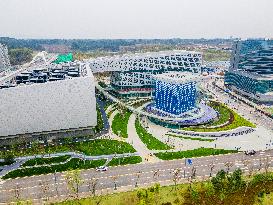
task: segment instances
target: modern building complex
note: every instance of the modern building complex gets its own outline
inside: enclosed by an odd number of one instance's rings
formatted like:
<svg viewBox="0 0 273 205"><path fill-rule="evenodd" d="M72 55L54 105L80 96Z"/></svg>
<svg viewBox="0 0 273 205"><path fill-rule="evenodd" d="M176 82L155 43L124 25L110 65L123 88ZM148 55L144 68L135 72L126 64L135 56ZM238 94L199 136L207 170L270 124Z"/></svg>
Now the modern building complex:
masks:
<svg viewBox="0 0 273 205"><path fill-rule="evenodd" d="M95 89L94 78L88 66L81 64L79 67L79 77L72 77L76 71L62 70L47 72L40 70L34 70L23 74L24 78L20 77L16 79L18 86L0 89L0 135L1 143L8 143L12 138L17 140L39 138L46 139L69 136L93 134L93 128L97 123ZM62 79L57 75L61 75Z"/></svg>
<svg viewBox="0 0 273 205"><path fill-rule="evenodd" d="M203 124L208 122L212 120L217 117L217 112L212 108L208 106L201 100L197 96L197 84L201 77L203 76L189 72L165 72L167 73L158 74L152 77L155 79L155 92L153 102L147 105L145 109L147 112L152 114L153 116L149 115L151 120L156 123L165 126L171 127L178 126Z"/></svg>
<svg viewBox="0 0 273 205"><path fill-rule="evenodd" d="M195 108L196 102L196 76L189 72L173 72L167 73L159 74L155 76L155 107L159 110L175 115L179 115L182 113L186 112Z"/></svg>
<svg viewBox="0 0 273 205"><path fill-rule="evenodd" d="M0 70L10 66L10 63L8 54L8 50L7 46L6 46L2 44L0 44Z"/></svg>
<svg viewBox="0 0 273 205"><path fill-rule="evenodd" d="M121 97L129 97L146 96L150 96L153 90L154 86L154 82L152 78L152 75L163 73L169 71L186 71L196 73L201 73L202 54L198 52L192 52L177 50L173 51L167 51L148 53L138 54L109 57L98 58L90 62L90 66L93 72L98 72L111 71L110 85L114 94Z"/></svg>
<svg viewBox="0 0 273 205"><path fill-rule="evenodd" d="M246 40L244 41L239 41L235 42L232 55L231 61L231 65L228 71L225 75L225 85L231 89L232 89L247 97L251 98L256 101L260 103L273 103L273 40Z"/></svg>

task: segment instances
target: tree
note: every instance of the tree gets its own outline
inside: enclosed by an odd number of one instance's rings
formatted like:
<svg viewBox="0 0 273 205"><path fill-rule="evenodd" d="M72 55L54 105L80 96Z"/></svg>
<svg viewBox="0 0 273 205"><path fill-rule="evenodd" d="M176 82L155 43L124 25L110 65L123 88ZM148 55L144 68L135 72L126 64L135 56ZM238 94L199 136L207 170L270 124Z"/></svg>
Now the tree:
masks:
<svg viewBox="0 0 273 205"><path fill-rule="evenodd" d="M226 162L225 165L227 168L227 175L229 173L230 169L234 164L233 162Z"/></svg>
<svg viewBox="0 0 273 205"><path fill-rule="evenodd" d="M89 191L91 191L93 196L95 196L96 192L96 188L98 181L98 179L92 177L91 180L88 181L88 185Z"/></svg>
<svg viewBox="0 0 273 205"><path fill-rule="evenodd" d="M209 165L210 171L210 177L212 177L212 173L214 168L215 168L215 166L213 162L212 161Z"/></svg>
<svg viewBox="0 0 273 205"><path fill-rule="evenodd" d="M67 172L67 174L65 176L66 181L68 188L72 193L73 194L75 194L77 199L79 198L79 188L82 183L83 185L83 180L80 174L80 170L74 170Z"/></svg>
<svg viewBox="0 0 273 205"><path fill-rule="evenodd" d="M244 160L243 163L244 167L248 169L249 177L251 177L253 173L254 169L254 166L253 166L251 161L249 160Z"/></svg>
<svg viewBox="0 0 273 205"><path fill-rule="evenodd" d="M114 183L114 190L117 190L117 182L118 176L113 176L111 177Z"/></svg>
<svg viewBox="0 0 273 205"><path fill-rule="evenodd" d="M43 181L39 183L41 189L43 194L43 198L45 198L45 201L48 201L49 197L48 198L49 184L47 181Z"/></svg>
<svg viewBox="0 0 273 205"><path fill-rule="evenodd" d="M126 109L126 108L122 103L118 103L117 105L117 109L123 119L125 117Z"/></svg>
<svg viewBox="0 0 273 205"><path fill-rule="evenodd" d="M9 56L11 65L20 65L25 63L31 61L33 52L34 51L28 48L16 48L14 49L9 49Z"/></svg>
<svg viewBox="0 0 273 205"><path fill-rule="evenodd" d="M136 175L137 179L136 177L135 187L138 187L138 181L140 177L141 173L141 171L140 171L136 173Z"/></svg>
<svg viewBox="0 0 273 205"><path fill-rule="evenodd" d="M266 158L264 168L265 166L265 172L268 173L268 171L270 164L269 157L267 156Z"/></svg>
<svg viewBox="0 0 273 205"><path fill-rule="evenodd" d="M178 182L181 178L179 175L181 171L181 170L177 168L177 170L176 168L173 172L173 180L175 188L176 191L177 188L177 184Z"/></svg>
<svg viewBox="0 0 273 205"><path fill-rule="evenodd" d="M153 173L153 178L156 179L159 177L159 171L161 170L158 169L156 170L154 170Z"/></svg>
<svg viewBox="0 0 273 205"><path fill-rule="evenodd" d="M21 191L20 193L21 190L19 189L21 189L19 185L20 184L16 184L16 187L14 189L14 196L16 200L16 201L20 201Z"/></svg>
<svg viewBox="0 0 273 205"><path fill-rule="evenodd" d="M191 179L195 179L196 175L196 168L197 167L193 166L191 172Z"/></svg>

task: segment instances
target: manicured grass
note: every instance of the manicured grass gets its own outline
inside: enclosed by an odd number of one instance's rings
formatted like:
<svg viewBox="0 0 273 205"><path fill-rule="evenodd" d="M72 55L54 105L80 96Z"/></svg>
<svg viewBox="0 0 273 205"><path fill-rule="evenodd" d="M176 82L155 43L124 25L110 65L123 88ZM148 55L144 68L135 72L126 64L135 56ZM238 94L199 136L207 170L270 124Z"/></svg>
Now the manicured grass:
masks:
<svg viewBox="0 0 273 205"><path fill-rule="evenodd" d="M124 138L127 138L128 136L127 127L129 118L132 113L128 111L126 111L123 115L119 113L117 113L114 117L113 122L112 120L112 125L111 127L114 133L119 136L119 135Z"/></svg>
<svg viewBox="0 0 273 205"><path fill-rule="evenodd" d="M103 128L104 127L103 122L102 115L100 110L98 106L98 104L96 108L97 114L97 124L93 129L96 133L100 132Z"/></svg>
<svg viewBox="0 0 273 205"><path fill-rule="evenodd" d="M125 142L115 140L103 139L97 139L90 141L73 143L71 142L66 142L65 144L59 145L52 146L54 145L52 145L44 147L43 146L39 147L34 147L26 149L22 149L18 150L15 147L14 150L9 151L16 157L17 156L24 156L42 154L46 153L49 154L55 153L62 152L76 151L81 152L87 155L95 156L100 155L115 154L115 153L119 154L126 153L132 153L137 151L129 144ZM5 155L10 152L2 153L0 152L1 157Z"/></svg>
<svg viewBox="0 0 273 205"><path fill-rule="evenodd" d="M209 126L215 126L223 124L227 122L231 117L232 113L230 109L222 104L215 102L211 101L208 105L210 106L219 113L219 117L218 120L212 122L207 124Z"/></svg>
<svg viewBox="0 0 273 205"><path fill-rule="evenodd" d="M138 119L136 119L135 123L135 127L138 135L139 137L142 141L147 147L148 149L153 150L167 150L171 149L171 147L164 143L160 141L145 130L141 125Z"/></svg>
<svg viewBox="0 0 273 205"><path fill-rule="evenodd" d="M70 158L70 156L66 155L64 156L53 157L47 158L41 158L31 159L27 161L23 164L20 166L24 167L29 166L41 165L52 164L57 163L64 162Z"/></svg>
<svg viewBox="0 0 273 205"><path fill-rule="evenodd" d="M68 162L64 164L48 166L36 167L32 168L28 168L18 169L10 172L1 178L5 179L21 177L37 175L53 173L56 171L56 172L60 172L77 169L85 169L94 168L100 166L101 166L107 161L105 160L96 160L90 161L86 160L85 163L83 160L74 158Z"/></svg>
<svg viewBox="0 0 273 205"><path fill-rule="evenodd" d="M0 162L0 166L10 165L14 163L14 161L3 161L5 162Z"/></svg>
<svg viewBox="0 0 273 205"><path fill-rule="evenodd" d="M210 142L215 141L215 139L201 138L191 137L178 135L168 134L166 134L166 135L174 137L179 137L180 138L192 140L201 141L206 141Z"/></svg>
<svg viewBox="0 0 273 205"><path fill-rule="evenodd" d="M108 86L104 83L106 82L100 81L98 83L102 88L106 88Z"/></svg>
<svg viewBox="0 0 273 205"><path fill-rule="evenodd" d="M100 140L96 140L85 143L80 143L76 146L76 150L77 150L87 155L106 155L113 154L132 153L137 151L129 144L125 142L115 140L111 140L99 139Z"/></svg>
<svg viewBox="0 0 273 205"><path fill-rule="evenodd" d="M172 152L165 152L155 153L155 155L159 158L163 160L169 160L186 158L197 157L206 156L223 154L232 153L236 153L239 151L235 150L226 150L222 149L204 148L199 148L197 149L184 151Z"/></svg>
<svg viewBox="0 0 273 205"><path fill-rule="evenodd" d="M118 158L114 158L109 162L108 166L126 165L127 164L136 164L142 162L142 160L140 156L129 156L131 157Z"/></svg>
<svg viewBox="0 0 273 205"><path fill-rule="evenodd" d="M232 110L221 104L220 106L224 107L229 110L229 111L233 117L231 120L230 124L228 124L222 127L213 128L209 128L197 126L193 126L184 128L181 128L184 130L200 132L213 132L224 131L233 129L244 126L249 127L255 128L256 126L252 123L247 120ZM225 109L220 108L223 110ZM211 124L208 125L211 126ZM221 124L220 122L219 124Z"/></svg>

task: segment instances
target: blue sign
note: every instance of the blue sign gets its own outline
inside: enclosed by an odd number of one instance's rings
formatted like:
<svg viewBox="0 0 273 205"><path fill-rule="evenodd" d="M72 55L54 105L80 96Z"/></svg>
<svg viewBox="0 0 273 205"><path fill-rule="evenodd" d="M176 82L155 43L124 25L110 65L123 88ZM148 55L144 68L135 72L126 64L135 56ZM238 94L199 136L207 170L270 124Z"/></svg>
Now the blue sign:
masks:
<svg viewBox="0 0 273 205"><path fill-rule="evenodd" d="M192 159L187 159L187 163L190 165L192 165Z"/></svg>

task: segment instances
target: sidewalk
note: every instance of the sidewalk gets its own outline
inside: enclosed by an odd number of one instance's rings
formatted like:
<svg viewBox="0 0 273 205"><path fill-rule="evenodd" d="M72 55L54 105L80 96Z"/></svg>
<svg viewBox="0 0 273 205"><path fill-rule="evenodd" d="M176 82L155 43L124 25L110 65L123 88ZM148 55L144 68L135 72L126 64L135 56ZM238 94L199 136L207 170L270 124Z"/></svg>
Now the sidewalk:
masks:
<svg viewBox="0 0 273 205"><path fill-rule="evenodd" d="M138 135L136 131L135 124L136 115L135 114L131 114L130 118L129 118L127 130L128 130L128 137L126 141L134 147L142 158L143 161L148 158L149 160L149 162L155 162L160 161L158 158L153 155L151 156L148 155L151 153L153 153L153 151L150 151L141 140Z"/></svg>

